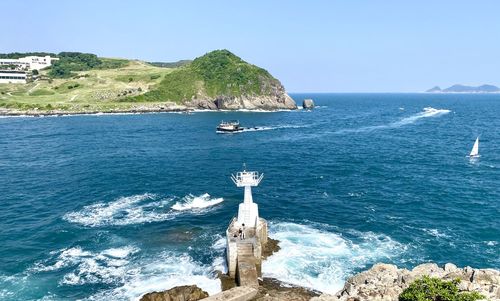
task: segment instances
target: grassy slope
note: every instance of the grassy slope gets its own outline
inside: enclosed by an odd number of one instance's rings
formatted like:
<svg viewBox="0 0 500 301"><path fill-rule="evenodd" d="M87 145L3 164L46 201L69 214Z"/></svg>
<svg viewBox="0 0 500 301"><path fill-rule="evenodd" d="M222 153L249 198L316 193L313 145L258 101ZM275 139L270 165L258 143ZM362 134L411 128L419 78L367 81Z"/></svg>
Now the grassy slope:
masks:
<svg viewBox="0 0 500 301"><path fill-rule="evenodd" d="M162 68L138 61L128 61L128 65L124 66L124 60L110 59L102 59L107 67L115 65L121 67L112 69L94 69L86 71L74 72L80 76L62 79L42 80L27 84L0 84L0 108L7 108L23 110L35 109L44 110L92 111L113 110L125 110L142 102L150 104L159 104L167 101L181 103L194 98L214 98L218 96L267 95L271 93L272 87L280 83L265 70L247 63L227 50L216 50L196 59L192 63L176 68ZM41 71L41 75L47 75L49 71Z"/></svg>
<svg viewBox="0 0 500 301"><path fill-rule="evenodd" d="M138 95L148 91L160 82L166 74L170 73L174 69L155 67L139 61L129 61L127 66L115 69L95 70L76 72L83 77L67 79L54 79L51 83L46 80L40 80L36 82L27 84L0 84L0 107L25 110L36 108L42 110L57 109L77 111L121 109L126 109L135 104L128 101L130 95ZM134 91L129 94L123 95L124 91ZM47 70L41 73L46 74Z"/></svg>

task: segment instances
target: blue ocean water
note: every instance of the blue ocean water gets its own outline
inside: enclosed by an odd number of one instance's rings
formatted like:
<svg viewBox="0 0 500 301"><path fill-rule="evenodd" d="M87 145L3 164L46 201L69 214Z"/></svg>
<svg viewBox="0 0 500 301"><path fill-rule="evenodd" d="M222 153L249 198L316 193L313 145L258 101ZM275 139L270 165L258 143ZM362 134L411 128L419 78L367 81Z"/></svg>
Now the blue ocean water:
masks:
<svg viewBox="0 0 500 301"><path fill-rule="evenodd" d="M349 276L378 262L392 263L408 268L427 261L485 268L500 268L500 94L293 94L294 99L313 98L318 106L314 111L252 112L197 112L193 114L94 115L90 116L0 118L0 300L137 300L143 293L183 284L196 284L213 294L220 290L214 270L224 270L224 231L244 193L230 181L230 174L241 169L242 163L265 174L262 184L254 190L254 200L260 205L260 215L270 221L271 236L280 240L282 249L263 264L264 275L327 292L336 292ZM239 119L241 124L259 129L231 135L215 134L215 127L221 119ZM480 159L472 161L467 157L476 136L480 136Z"/></svg>

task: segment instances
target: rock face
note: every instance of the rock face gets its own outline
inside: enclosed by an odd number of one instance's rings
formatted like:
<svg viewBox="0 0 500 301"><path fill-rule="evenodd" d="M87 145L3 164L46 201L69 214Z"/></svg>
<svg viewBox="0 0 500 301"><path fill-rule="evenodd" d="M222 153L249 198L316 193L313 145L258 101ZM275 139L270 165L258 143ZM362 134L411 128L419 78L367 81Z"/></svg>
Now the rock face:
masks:
<svg viewBox="0 0 500 301"><path fill-rule="evenodd" d="M304 109L313 109L314 107L314 101L311 99L304 99L302 105Z"/></svg>
<svg viewBox="0 0 500 301"><path fill-rule="evenodd" d="M360 301L367 300L392 301L397 301L399 294L415 280L425 275L439 278L446 280L460 279L459 288L462 291L476 291L483 295L489 300L500 300L500 271L489 269L474 269L470 267L458 268L453 264L449 263L442 268L433 263L428 263L417 266L412 270L402 269L398 269L395 265L387 264L377 264L368 270L351 277L345 284L342 290L333 295L324 294L318 297L312 298L311 301L352 301L356 300Z"/></svg>
<svg viewBox="0 0 500 301"><path fill-rule="evenodd" d="M194 99L184 104L190 108L194 109L217 110L237 110L241 109L254 110L292 110L297 109L295 101L287 94L282 86L276 88L272 95L252 96L245 95L236 97L226 96L219 96L214 99Z"/></svg>
<svg viewBox="0 0 500 301"><path fill-rule="evenodd" d="M140 301L193 301L200 300L204 298L208 297L208 293L194 285L189 286L180 286L161 292L154 292L145 294L141 297Z"/></svg>

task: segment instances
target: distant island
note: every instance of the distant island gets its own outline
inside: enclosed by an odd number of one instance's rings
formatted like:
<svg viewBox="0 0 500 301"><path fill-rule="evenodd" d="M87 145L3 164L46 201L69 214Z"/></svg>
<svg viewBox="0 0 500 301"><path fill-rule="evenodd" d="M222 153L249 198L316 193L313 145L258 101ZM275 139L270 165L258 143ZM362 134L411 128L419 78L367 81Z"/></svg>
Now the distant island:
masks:
<svg viewBox="0 0 500 301"><path fill-rule="evenodd" d="M109 58L102 58L93 54L76 52L62 52L58 54L41 52L0 54L0 115L35 115L137 112L182 111L198 109L217 110L236 110L240 109L261 110L297 109L295 102L286 92L282 84L266 70L246 62L227 50L215 50L193 60L183 60L171 63Z"/></svg>
<svg viewBox="0 0 500 301"><path fill-rule="evenodd" d="M445 89L441 89L438 85L426 91L428 93L498 93L500 92L500 88L497 87L493 85L470 86L469 86L457 84Z"/></svg>

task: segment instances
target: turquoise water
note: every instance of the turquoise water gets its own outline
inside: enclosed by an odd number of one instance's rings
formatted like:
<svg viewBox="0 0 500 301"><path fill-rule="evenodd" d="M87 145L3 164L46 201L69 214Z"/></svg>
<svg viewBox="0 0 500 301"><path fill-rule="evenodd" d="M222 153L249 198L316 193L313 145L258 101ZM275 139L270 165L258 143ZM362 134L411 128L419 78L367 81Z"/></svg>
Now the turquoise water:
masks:
<svg viewBox="0 0 500 301"><path fill-rule="evenodd" d="M265 275L328 292L335 292L347 277L380 261L407 267L430 261L486 268L500 268L500 95L422 94L294 94L296 101L311 96L316 102L318 109L266 113L236 112L199 112L192 114L97 115L91 116L0 118L0 181L1 193L0 230L0 300L135 300L143 293L183 284L197 284L212 294L220 290L214 271L225 269L223 232L244 194L229 179L230 174L241 169L242 163L265 174L264 180L254 191L254 200L259 204L261 216L269 219L271 236L280 240L282 249L262 266ZM232 135L215 134L215 127L221 119L239 119L241 123L259 129ZM481 157L473 162L466 157L479 134Z"/></svg>

